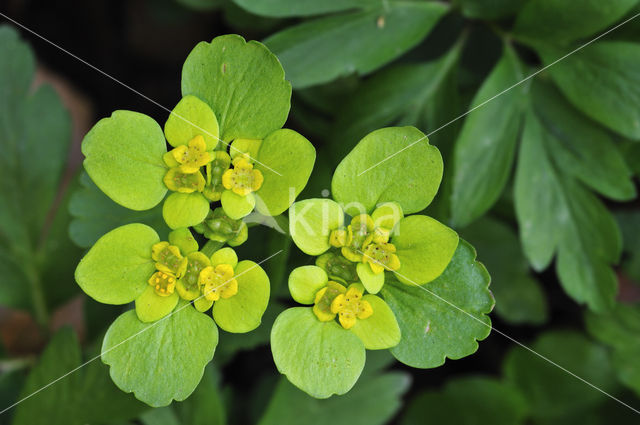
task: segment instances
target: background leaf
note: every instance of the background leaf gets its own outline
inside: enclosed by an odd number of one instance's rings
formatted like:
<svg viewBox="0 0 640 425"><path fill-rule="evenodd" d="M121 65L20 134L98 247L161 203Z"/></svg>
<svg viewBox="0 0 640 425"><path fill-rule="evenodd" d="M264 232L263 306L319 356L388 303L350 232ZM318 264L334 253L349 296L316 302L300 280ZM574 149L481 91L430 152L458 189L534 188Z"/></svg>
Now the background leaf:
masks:
<svg viewBox="0 0 640 425"><path fill-rule="evenodd" d="M109 231L126 224L139 223L148 225L158 232L161 240L167 240L169 231L162 216L162 204L149 210L143 211L136 211L128 209L117 204L109 198L94 184L86 173L82 173L79 177L80 187L72 193L69 205L69 211L73 218L69 226L69 234L74 243L83 248L89 248L103 235Z"/></svg>
<svg viewBox="0 0 640 425"><path fill-rule="evenodd" d="M640 140L640 44L627 42L601 41L590 45L559 62L549 69L549 73L559 88L574 105L587 116L620 134L634 140ZM564 51L545 47L538 50L547 65L561 56Z"/></svg>
<svg viewBox="0 0 640 425"><path fill-rule="evenodd" d="M497 199L504 188L511 171L518 136L522 120L524 85L519 85L469 114L456 141L454 155L454 173L453 192L451 196L451 211L453 224L465 226L486 212ZM522 70L515 52L506 44L503 55L483 84L474 98L470 109L474 108L518 82L522 79Z"/></svg>
<svg viewBox="0 0 640 425"><path fill-rule="evenodd" d="M514 31L517 35L535 39L543 39L550 40L556 43L565 43L589 36L606 29L621 18L637 4L637 0L612 0L605 2L597 0L585 0L577 2L558 0L537 0L526 3L516 20Z"/></svg>
<svg viewBox="0 0 640 425"><path fill-rule="evenodd" d="M278 57L283 64L287 75L295 88L302 88L329 81L341 76L356 72L360 74L366 74L389 62L421 41L449 8L444 4L431 2L401 2L392 0L384 7L380 7L370 10L326 17L303 23L280 32L266 39L265 43Z"/></svg>
<svg viewBox="0 0 640 425"><path fill-rule="evenodd" d="M405 120L407 125L418 123L406 118L427 107L428 99L436 97L438 91L444 85L444 81L457 63L462 49L462 43L457 43L450 51L436 60L429 62L396 65L385 68L360 84L354 92L339 109L332 138L342 141L333 145L332 156L340 161L357 142L369 133L383 126L394 125Z"/></svg>
<svg viewBox="0 0 640 425"><path fill-rule="evenodd" d="M636 196L635 186L631 179L631 173L626 164L611 135L600 127L587 119L575 110L558 92L554 87L549 84L538 81L532 86L532 99L536 115L545 128L549 135L555 159L562 170L574 176L586 185L597 191L603 195L616 200L629 200Z"/></svg>
<svg viewBox="0 0 640 425"><path fill-rule="evenodd" d="M330 0L319 2L312 0L301 0L293 2L286 0L234 0L235 3L247 10L258 15L273 17L308 16L361 8L375 6L378 4L378 0Z"/></svg>
<svg viewBox="0 0 640 425"><path fill-rule="evenodd" d="M10 27L2 25L0 31L0 98L0 170L0 272L3 277L3 289L0 293L0 305L31 310L39 323L44 325L47 319L49 304L60 302L70 294L67 289L71 287L71 273L68 268L56 269L50 268L53 257L61 264L74 263L79 253L73 248L66 252L56 249L69 246L66 234L58 231L68 217L64 206L67 200L60 189L71 137L70 118L60 99L50 86L40 85L31 87L34 77L35 66L33 55L27 44L20 40L16 31ZM48 299L42 280L44 272L49 272L57 279L58 287L54 298ZM57 257L57 253L63 254L64 258Z"/></svg>
<svg viewBox="0 0 640 425"><path fill-rule="evenodd" d="M596 311L602 311L612 306L617 289L617 282L609 264L616 262L620 256L621 244L619 231L613 218L598 199L572 179L559 172L551 161L554 144L531 111L527 116L515 182L515 205L524 252L534 269L541 270L547 266L556 251L558 255L556 267L562 284L568 294L578 302L587 303L590 308Z"/></svg>
<svg viewBox="0 0 640 425"><path fill-rule="evenodd" d="M491 290L496 300L495 309L496 313L501 319L514 324L542 324L548 319L548 309L545 295L539 283L529 272L529 266L523 254L515 231L501 221L486 216L461 231L462 235L474 245L479 253L479 258L491 272Z"/></svg>
<svg viewBox="0 0 640 425"><path fill-rule="evenodd" d="M309 425L321 425L329 422L335 425L381 425L386 423L401 406L401 397L408 389L410 381L405 373L375 371L368 362L361 378L350 392L342 396L334 396L325 400L319 400L309 396L292 385L286 379L282 378L278 382L264 414L258 423L260 425L296 425L302 422ZM375 356L370 351L369 356Z"/></svg>
<svg viewBox="0 0 640 425"><path fill-rule="evenodd" d="M537 423L552 423L555 419L560 423L579 414L581 410L606 400L601 393L543 359L520 347L514 347L505 360L504 371L507 381L518 387L529 402L531 413ZM611 393L615 388L611 367L604 348L596 345L580 334L567 331L559 331L545 333L530 346L533 350L550 359L604 391Z"/></svg>
<svg viewBox="0 0 640 425"><path fill-rule="evenodd" d="M401 362L413 367L424 368L432 368L442 365L447 358L458 359L474 353L478 347L477 341L487 337L491 329L491 323L487 315L493 308L494 300L488 288L490 279L485 267L475 261L476 251L466 242L461 240L450 264L439 278L421 287L399 283L388 279L380 293L393 311L400 326L402 338L399 344L391 349L391 353Z"/></svg>
<svg viewBox="0 0 640 425"><path fill-rule="evenodd" d="M521 8L523 4L527 3L527 0L458 0L457 3L459 3L463 14L469 18L492 19L502 18L513 14Z"/></svg>
<svg viewBox="0 0 640 425"><path fill-rule="evenodd" d="M612 349L611 364L621 383L634 390L636 394L640 394L640 368L637 361L640 351L640 343L636 337L640 331L640 308L636 305L617 304L615 308L609 313L601 315L590 313L586 315L587 330L598 340Z"/></svg>
<svg viewBox="0 0 640 425"><path fill-rule="evenodd" d="M476 376L468 376L449 380L443 390L425 392L415 397L409 405L401 423L403 425L419 425L442 424L471 425L491 423L493 425L508 425L523 424L528 408L527 401L515 386L488 377Z"/></svg>
<svg viewBox="0 0 640 425"><path fill-rule="evenodd" d="M13 425L79 425L101 420L108 416L112 421L125 420L135 417L147 408L131 396L120 391L109 379L106 367L97 360L60 380L19 404L16 408ZM35 367L31 371L21 394L20 399L28 396L79 366L82 361L82 356L76 336L68 327L57 332Z"/></svg>

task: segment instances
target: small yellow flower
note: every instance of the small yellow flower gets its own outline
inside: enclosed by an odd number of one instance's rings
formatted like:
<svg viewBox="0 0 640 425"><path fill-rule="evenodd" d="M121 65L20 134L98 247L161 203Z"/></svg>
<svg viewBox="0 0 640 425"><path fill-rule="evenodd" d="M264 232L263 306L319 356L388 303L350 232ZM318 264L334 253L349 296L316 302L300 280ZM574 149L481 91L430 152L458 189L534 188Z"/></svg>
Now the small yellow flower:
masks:
<svg viewBox="0 0 640 425"><path fill-rule="evenodd" d="M349 236L349 232L345 229L338 229L331 231L329 239L330 244L335 247L344 247L350 243Z"/></svg>
<svg viewBox="0 0 640 425"><path fill-rule="evenodd" d="M374 223L371 217L366 214L361 214L353 217L349 226L347 225L346 234L342 234L339 229L330 235L330 243L336 247L340 246L342 255L351 262L358 262L362 261L362 256L361 251L371 242L374 237ZM341 246L337 244L345 241Z"/></svg>
<svg viewBox="0 0 640 425"><path fill-rule="evenodd" d="M170 169L166 174L163 180L168 189L182 193L192 193L196 191L202 192L205 186L205 179L200 171L193 173L184 173L180 167L176 167Z"/></svg>
<svg viewBox="0 0 640 425"><path fill-rule="evenodd" d="M202 136L198 135L188 142L188 145L182 145L175 148L171 151L172 156L180 165L179 167L181 172L189 174L198 172L200 168L212 161L211 153L206 151L206 142Z"/></svg>
<svg viewBox="0 0 640 425"><path fill-rule="evenodd" d="M245 196L252 192L257 191L262 185L264 178L261 172L253 169L253 164L249 163L248 155L244 154L235 157L232 163L234 168L226 170L222 176L222 183L225 188L241 196Z"/></svg>
<svg viewBox="0 0 640 425"><path fill-rule="evenodd" d="M331 312L338 315L339 321L343 328L348 329L352 328L355 324L357 319L363 320L369 317L373 314L373 310L369 302L362 299L363 297L364 289L361 284L351 284L347 290L346 293L337 295L333 300L331 304Z"/></svg>
<svg viewBox="0 0 640 425"><path fill-rule="evenodd" d="M169 244L169 242L164 241L154 244L152 247L152 259L156 262L155 266L158 271L174 275L175 277L180 278L186 270L188 262L187 258L182 256L178 247Z"/></svg>
<svg viewBox="0 0 640 425"><path fill-rule="evenodd" d="M398 257L395 253L396 249L394 245L390 243L371 243L365 248L362 261L369 264L373 272L377 274L382 272L386 269L392 271L396 270L400 268L400 261Z"/></svg>
<svg viewBox="0 0 640 425"><path fill-rule="evenodd" d="M336 315L335 313L331 311L331 305L335 297L346 292L346 288L342 285L333 281L328 281L327 286L326 286L318 291L315 296L313 311L314 313L320 321L329 321L334 319Z"/></svg>
<svg viewBox="0 0 640 425"><path fill-rule="evenodd" d="M221 298L225 299L237 294L238 290L238 285L237 281L234 277L234 271L232 266L228 264L220 264L214 267L213 266L209 266L203 269L200 273L198 281L204 296L207 300L216 301Z"/></svg>
<svg viewBox="0 0 640 425"><path fill-rule="evenodd" d="M161 296L169 296L173 294L176 286L176 277L169 273L159 271L154 273L148 281L149 285L153 286L157 295Z"/></svg>
<svg viewBox="0 0 640 425"><path fill-rule="evenodd" d="M372 234L372 242L380 244L381 243L386 243L389 241L390 235L391 232L389 230L382 227L375 227Z"/></svg>
<svg viewBox="0 0 640 425"><path fill-rule="evenodd" d="M222 183L222 177L225 171L229 169L231 162L229 154L224 151L215 151L213 161L206 166L206 184L203 191L203 195L211 202L219 201L221 199L221 195L225 188Z"/></svg>
<svg viewBox="0 0 640 425"><path fill-rule="evenodd" d="M184 274L177 282L176 289L181 298L188 300L193 300L199 297L200 293L199 276L202 270L210 265L210 261L207 256L200 252L193 252L187 255L188 265Z"/></svg>

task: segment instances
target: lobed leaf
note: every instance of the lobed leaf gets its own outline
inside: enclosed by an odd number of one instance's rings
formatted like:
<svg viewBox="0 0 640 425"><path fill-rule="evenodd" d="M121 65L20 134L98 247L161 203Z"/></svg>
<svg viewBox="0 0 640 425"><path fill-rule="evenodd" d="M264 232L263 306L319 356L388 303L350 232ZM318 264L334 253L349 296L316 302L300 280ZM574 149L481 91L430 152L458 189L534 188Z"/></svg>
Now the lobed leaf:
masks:
<svg viewBox="0 0 640 425"><path fill-rule="evenodd" d="M599 200L571 178L563 175L556 169L551 159L551 150L553 146L548 134L533 113L529 111L526 120L515 181L515 205L524 252L534 269L541 270L547 267L556 251L558 255L556 266L561 283L568 294L578 302L587 303L590 308L596 311L604 311L612 305L617 291L617 282L609 264L618 261L621 250L620 234L614 219Z"/></svg>
<svg viewBox="0 0 640 425"><path fill-rule="evenodd" d="M443 365L446 358L459 359L475 352L478 347L477 341L482 340L490 334L491 322L487 315L494 307L494 299L488 288L490 277L483 265L475 261L476 253L472 246L461 239L453 258L444 272L439 278L424 286L402 284L389 278L380 293L395 315L401 330L402 336L399 344L391 349L391 353L401 362L415 368L431 368Z"/></svg>
<svg viewBox="0 0 640 425"><path fill-rule="evenodd" d="M166 152L166 142L161 128L152 118L136 112L121 110L113 112L111 117L101 119L85 136L82 143L82 152L85 156L84 167L91 178L104 193L117 203L127 208L139 211L150 209L157 205L165 196L167 189L163 181L167 168L163 161L163 156Z"/></svg>
<svg viewBox="0 0 640 425"><path fill-rule="evenodd" d="M616 41L602 41L590 45L569 56L549 69L550 75L563 93L574 106L586 115L614 131L633 140L640 140L640 44L636 43ZM550 63L560 57L564 51L548 47L540 47L538 51L546 64Z"/></svg>

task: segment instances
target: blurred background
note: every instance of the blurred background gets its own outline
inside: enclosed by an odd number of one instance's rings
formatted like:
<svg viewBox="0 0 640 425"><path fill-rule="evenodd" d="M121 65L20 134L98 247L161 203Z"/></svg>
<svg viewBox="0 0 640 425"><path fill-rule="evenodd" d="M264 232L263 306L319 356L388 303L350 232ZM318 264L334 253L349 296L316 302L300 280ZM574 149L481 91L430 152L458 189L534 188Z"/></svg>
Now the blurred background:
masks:
<svg viewBox="0 0 640 425"><path fill-rule="evenodd" d="M260 329L242 337L223 333L217 352L198 389L187 401L154 410L116 389L99 359L1 415L0 424L318 424L330 421L336 424L638 424L640 380L640 216L636 193L640 161L640 22L638 1L502 0L417 1L339 0L209 0L51 1L3 0L0 6L0 83L0 371L0 411L97 355L106 328L123 310L89 300L75 283L72 275L82 254L106 231L133 220L163 225L158 209L140 214L122 209L101 194L81 170L80 140L94 123L119 108L142 112L163 123L169 114L144 96L171 110L179 100L182 62L196 44L230 32L264 42L279 57L295 91L287 125L309 138L319 152L313 177L300 198L326 196L334 167L368 131L391 125L416 125L444 153L446 174L438 199L424 212L452 226L478 249L478 257L489 269L496 306L490 317L496 329L528 346L602 390L595 389L493 331L473 355L425 371L400 365L387 353L369 353L364 375L348 395L317 401L296 389L277 373L267 344L272 321L290 302L286 285L288 271L309 261L286 237L266 228L253 228L239 255L252 259L264 258L277 248L288 254L267 265L274 296ZM12 66L30 60L15 50L16 38L27 43L35 61L35 74L20 81L7 77ZM36 106L18 87L27 84L31 93L44 85L54 87ZM23 131L33 142L24 149L9 145L7 134ZM532 119L540 124L544 148L535 147L527 127ZM556 64L552 62L626 20L620 27ZM11 22L8 16L51 42L44 40ZM512 86L547 65L551 66L523 83Z"/></svg>

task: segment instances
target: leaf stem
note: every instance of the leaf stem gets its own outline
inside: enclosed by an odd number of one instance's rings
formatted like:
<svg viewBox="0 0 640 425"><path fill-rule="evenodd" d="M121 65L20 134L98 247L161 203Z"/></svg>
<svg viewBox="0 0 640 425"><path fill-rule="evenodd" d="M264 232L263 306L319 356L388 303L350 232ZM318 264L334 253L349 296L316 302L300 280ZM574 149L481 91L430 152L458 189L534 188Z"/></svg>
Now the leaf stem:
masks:
<svg viewBox="0 0 640 425"><path fill-rule="evenodd" d="M45 330L48 328L48 311L44 292L42 288L42 283L38 271L32 263L30 266L25 268L25 273L31 290L30 290L35 318L37 323Z"/></svg>
<svg viewBox="0 0 640 425"><path fill-rule="evenodd" d="M224 244L224 242L212 241L214 240L210 240L206 242L204 246L200 251L209 257L216 251L221 248Z"/></svg>

